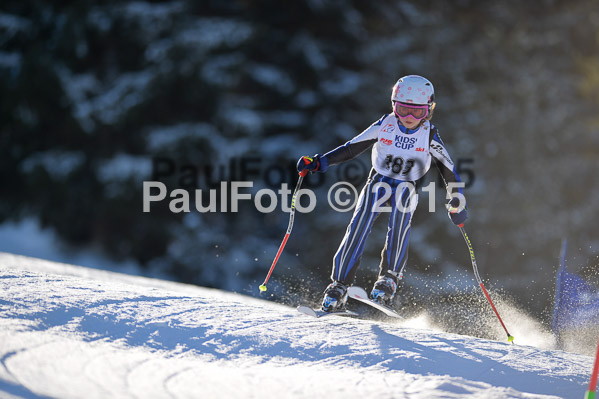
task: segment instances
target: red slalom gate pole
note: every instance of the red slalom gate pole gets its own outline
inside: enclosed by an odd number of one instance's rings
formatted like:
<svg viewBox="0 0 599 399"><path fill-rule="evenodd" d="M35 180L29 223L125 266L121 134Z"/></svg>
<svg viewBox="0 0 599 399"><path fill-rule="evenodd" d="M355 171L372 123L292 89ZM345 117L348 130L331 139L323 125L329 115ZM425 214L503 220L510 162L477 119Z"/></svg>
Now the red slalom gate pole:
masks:
<svg viewBox="0 0 599 399"><path fill-rule="evenodd" d="M295 202L297 193L300 188L304 178L308 172L308 170L302 170L299 174L299 178L293 193L291 202L291 206L289 222L287 230L282 242L279 248L268 273L263 283L259 286L259 290L264 293L267 289L266 285L268 282L283 250L291 233L293 227L295 211Z"/></svg>
<svg viewBox="0 0 599 399"><path fill-rule="evenodd" d="M459 226L461 232L467 244L470 255L473 268L476 279L484 294L491 306L501 325L506 333L508 338L508 342L514 342L514 337L510 334L505 325L487 291L480 277L478 270L473 248L469 238L464 229L463 226Z"/></svg>
<svg viewBox="0 0 599 399"><path fill-rule="evenodd" d="M597 348L597 349L594 366L591 376L589 384L589 387L586 393L584 398L587 399L595 399L596 390L599 370L599 342Z"/></svg>

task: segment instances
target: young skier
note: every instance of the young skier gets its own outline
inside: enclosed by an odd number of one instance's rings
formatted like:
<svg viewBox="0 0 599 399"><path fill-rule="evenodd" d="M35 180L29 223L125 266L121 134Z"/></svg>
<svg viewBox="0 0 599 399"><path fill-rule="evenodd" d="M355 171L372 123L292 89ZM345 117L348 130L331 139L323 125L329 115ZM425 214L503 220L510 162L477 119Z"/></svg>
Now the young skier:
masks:
<svg viewBox="0 0 599 399"><path fill-rule="evenodd" d="M429 80L417 75L410 75L400 78L394 85L391 96L392 112L384 116L361 133L343 145L325 154L299 158L297 171L326 172L329 167L352 159L372 147L372 169L366 183L361 192L350 223L338 249L334 256L331 278L332 282L325 291L321 309L328 312L343 309L347 298L347 287L352 283L373 223L385 205L390 211L385 247L382 251L379 276L370 294L372 300L390 306L395 296L398 282L403 276L403 271L407 262L407 253L412 215L418 202L417 187L427 172L433 159L442 176L451 200L448 204L449 216L454 224L462 226L467 218L466 203L460 183L460 178L435 126L430 123L435 106L433 85Z"/></svg>

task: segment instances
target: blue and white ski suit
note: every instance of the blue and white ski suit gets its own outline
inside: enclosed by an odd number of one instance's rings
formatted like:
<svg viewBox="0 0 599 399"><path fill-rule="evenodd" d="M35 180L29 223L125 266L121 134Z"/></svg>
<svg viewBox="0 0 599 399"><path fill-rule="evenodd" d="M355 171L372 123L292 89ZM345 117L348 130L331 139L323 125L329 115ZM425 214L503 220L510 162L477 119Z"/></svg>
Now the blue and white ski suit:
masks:
<svg viewBox="0 0 599 399"><path fill-rule="evenodd" d="M418 202L418 195L415 189L429 169L433 158L449 191L452 187L451 183L457 183L461 180L436 128L428 120L412 131L399 124L394 114L390 113L384 116L360 134L341 146L320 157L330 166L352 159L372 147L372 169L368 179L360 194L353 216L341 243L334 257L331 279L348 285L352 283L374 221L382 211L390 211L386 243L381 255L380 275L387 274L400 280L408 258L409 234L413 212Z"/></svg>

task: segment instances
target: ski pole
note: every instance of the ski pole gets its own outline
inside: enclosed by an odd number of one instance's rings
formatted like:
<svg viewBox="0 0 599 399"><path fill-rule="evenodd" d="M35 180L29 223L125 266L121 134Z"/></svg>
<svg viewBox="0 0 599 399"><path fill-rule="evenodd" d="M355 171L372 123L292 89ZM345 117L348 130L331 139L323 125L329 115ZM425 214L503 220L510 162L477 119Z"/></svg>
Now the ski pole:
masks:
<svg viewBox="0 0 599 399"><path fill-rule="evenodd" d="M295 202L297 193L300 188L304 178L309 171L305 169L299 172L299 178L298 180L292 196L289 222L286 233L274 259L269 271L263 283L259 287L260 292L265 292L267 289L266 285L274 269L285 246L292 230L293 226L295 210ZM308 162L305 160L306 163L310 163Z"/></svg>
<svg viewBox="0 0 599 399"><path fill-rule="evenodd" d="M596 390L597 386L597 382L599 370L599 345L598 343L597 350L594 365L589 384L589 386L584 398L587 399L595 399Z"/></svg>
<svg viewBox="0 0 599 399"><path fill-rule="evenodd" d="M480 277L478 270L473 248L469 238L465 230L462 226L459 226L461 232L467 244L471 259L472 265L476 279L484 294L490 304L500 323L506 333L508 338L508 342L513 342L514 338L508 331L496 308L491 299Z"/></svg>

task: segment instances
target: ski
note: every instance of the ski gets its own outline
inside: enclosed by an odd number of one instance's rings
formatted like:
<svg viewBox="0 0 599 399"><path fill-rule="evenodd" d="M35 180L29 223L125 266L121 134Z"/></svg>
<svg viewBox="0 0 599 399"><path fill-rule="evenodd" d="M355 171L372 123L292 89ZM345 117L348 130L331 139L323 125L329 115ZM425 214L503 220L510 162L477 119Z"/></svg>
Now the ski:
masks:
<svg viewBox="0 0 599 399"><path fill-rule="evenodd" d="M320 309L314 309L307 306L301 305L296 308L300 313L317 318L333 315L339 316L352 317L358 317L359 315L358 313L348 310L336 311L330 312L326 312Z"/></svg>
<svg viewBox="0 0 599 399"><path fill-rule="evenodd" d="M356 286L349 287L347 292L349 297L359 301L372 307L386 314L387 316L400 319L405 319L400 315L392 308L369 299L368 295L364 289L360 287Z"/></svg>

